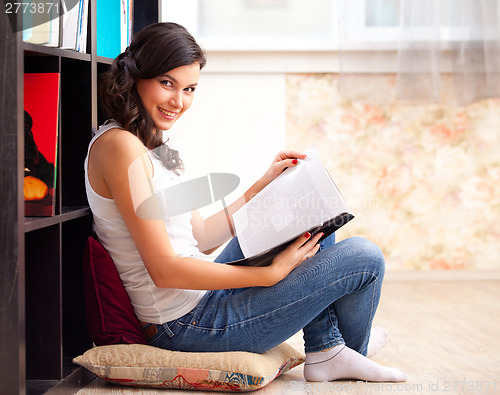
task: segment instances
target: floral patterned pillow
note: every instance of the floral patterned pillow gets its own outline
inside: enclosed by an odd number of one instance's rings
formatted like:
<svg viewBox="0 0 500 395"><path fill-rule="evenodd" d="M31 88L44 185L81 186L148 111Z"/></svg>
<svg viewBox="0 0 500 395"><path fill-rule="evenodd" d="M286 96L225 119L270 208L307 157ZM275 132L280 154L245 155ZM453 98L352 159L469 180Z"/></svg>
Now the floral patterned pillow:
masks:
<svg viewBox="0 0 500 395"><path fill-rule="evenodd" d="M102 379L115 383L132 386L226 392L237 392L257 390L267 385L277 377L298 365L304 362L304 356L288 344L284 343L262 354L256 354L245 352L205 353L192 353L171 351L140 344L121 344L95 347L87 351L82 355L74 358L73 362L84 367Z"/></svg>

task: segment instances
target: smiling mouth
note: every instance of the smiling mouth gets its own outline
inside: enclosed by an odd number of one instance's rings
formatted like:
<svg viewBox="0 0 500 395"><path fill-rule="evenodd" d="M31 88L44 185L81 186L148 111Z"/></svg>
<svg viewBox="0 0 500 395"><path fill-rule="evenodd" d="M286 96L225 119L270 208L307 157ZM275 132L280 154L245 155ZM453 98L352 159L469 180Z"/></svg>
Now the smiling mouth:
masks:
<svg viewBox="0 0 500 395"><path fill-rule="evenodd" d="M158 107L159 111L168 118L173 118L178 114L175 112L168 111L162 108Z"/></svg>

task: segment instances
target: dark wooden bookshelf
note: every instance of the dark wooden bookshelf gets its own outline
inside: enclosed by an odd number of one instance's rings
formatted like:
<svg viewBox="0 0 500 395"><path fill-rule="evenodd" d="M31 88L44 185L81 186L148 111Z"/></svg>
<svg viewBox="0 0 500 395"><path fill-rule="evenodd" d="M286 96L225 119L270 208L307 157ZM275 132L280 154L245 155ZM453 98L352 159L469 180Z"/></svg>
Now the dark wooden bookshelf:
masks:
<svg viewBox="0 0 500 395"><path fill-rule="evenodd" d="M62 207L62 213L56 215L52 217L25 217L24 222L24 231L25 233L50 226L64 223L64 222L73 220L81 217L90 216L90 209L86 206L76 207Z"/></svg>
<svg viewBox="0 0 500 395"><path fill-rule="evenodd" d="M96 0L89 0L87 53L23 42L21 32L13 32L3 6L0 2L0 77L2 81L0 106L0 220L0 394L73 394L96 377L91 373L73 364L71 360L93 346L86 329L81 269L83 248L86 240L92 231L92 218L85 194L83 165L92 132L104 118L98 108L97 85L99 75L108 69L113 60L96 56L96 30L95 26ZM56 214L51 217L25 217L23 191L24 155L23 72L37 73L60 72L59 117L59 132L57 154ZM134 31L158 20L158 1L134 0Z"/></svg>
<svg viewBox="0 0 500 395"><path fill-rule="evenodd" d="M54 47L50 47L31 43L27 42L23 42L23 49L27 55L38 56L46 55L59 56L68 59L76 59L86 61L91 61L91 55L87 53L83 53L71 50Z"/></svg>
<svg viewBox="0 0 500 395"><path fill-rule="evenodd" d="M99 56L97 56L97 62L100 64L107 65L111 65L113 61L113 59L105 57Z"/></svg>

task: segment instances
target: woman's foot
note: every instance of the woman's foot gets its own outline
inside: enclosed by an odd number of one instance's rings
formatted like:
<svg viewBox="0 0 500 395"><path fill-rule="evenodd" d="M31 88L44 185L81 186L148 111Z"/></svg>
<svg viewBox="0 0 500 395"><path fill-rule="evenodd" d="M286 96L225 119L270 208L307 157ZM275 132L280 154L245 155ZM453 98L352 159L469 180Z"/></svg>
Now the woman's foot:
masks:
<svg viewBox="0 0 500 395"><path fill-rule="evenodd" d="M383 348L387 344L389 340L388 332L384 328L378 327L372 327L370 334L370 337L367 349L367 357L370 358Z"/></svg>
<svg viewBox="0 0 500 395"><path fill-rule="evenodd" d="M307 381L332 381L342 379L353 379L365 381L382 382L399 382L406 381L406 375L396 368L389 368L378 364L359 353L342 344L325 351L312 353L307 353L304 368L304 376Z"/></svg>

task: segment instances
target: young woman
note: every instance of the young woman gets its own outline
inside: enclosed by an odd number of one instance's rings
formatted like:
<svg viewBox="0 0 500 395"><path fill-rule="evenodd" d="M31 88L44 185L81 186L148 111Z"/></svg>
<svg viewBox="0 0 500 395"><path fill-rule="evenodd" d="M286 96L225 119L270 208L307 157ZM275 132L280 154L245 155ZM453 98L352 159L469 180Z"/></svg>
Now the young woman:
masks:
<svg viewBox="0 0 500 395"><path fill-rule="evenodd" d="M179 153L164 143L164 135L191 105L201 69L205 64L205 55L193 38L183 27L172 23L159 23L147 27L135 36L129 48L115 59L110 70L101 80L101 102L111 121L102 126L91 141L85 165L87 195L94 218L96 234L112 257L151 345L173 350L199 352L246 351L260 353L273 348L303 328L306 355L305 378L312 381L351 379L374 381L405 381L405 375L396 369L384 367L366 358L386 344L385 330L370 330L379 299L384 271L384 258L379 248L364 238L352 238L335 244L334 235L319 242L321 234L312 237L308 232L274 258L270 267L253 267L222 264L243 257L235 236L214 262L207 260L201 252L209 253L231 238L230 216L288 167L294 166L306 156L292 150L278 153L266 173L241 197L224 210L204 220L196 211L160 219L147 219L137 213L137 197L151 184L156 192L180 181L183 165Z"/></svg>

